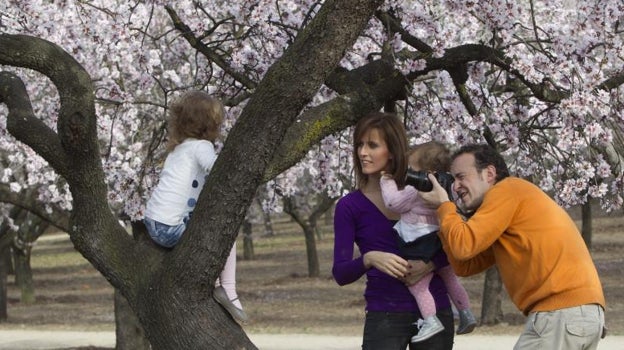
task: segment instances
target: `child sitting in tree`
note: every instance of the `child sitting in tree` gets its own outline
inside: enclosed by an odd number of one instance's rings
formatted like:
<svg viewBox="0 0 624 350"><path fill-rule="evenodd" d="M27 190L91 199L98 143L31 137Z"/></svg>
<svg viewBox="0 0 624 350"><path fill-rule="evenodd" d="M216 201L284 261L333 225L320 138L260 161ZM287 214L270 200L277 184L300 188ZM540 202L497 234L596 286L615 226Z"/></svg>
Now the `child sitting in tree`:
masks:
<svg viewBox="0 0 624 350"><path fill-rule="evenodd" d="M225 113L223 103L202 91L189 91L171 106L168 133L167 156L157 185L147 203L144 221L152 240L163 247L170 248L177 244L187 226L206 178L217 158L214 143L220 135L220 129ZM235 276L236 264L236 242L234 244L216 284L213 296L236 320L245 321L247 317L237 296Z"/></svg>

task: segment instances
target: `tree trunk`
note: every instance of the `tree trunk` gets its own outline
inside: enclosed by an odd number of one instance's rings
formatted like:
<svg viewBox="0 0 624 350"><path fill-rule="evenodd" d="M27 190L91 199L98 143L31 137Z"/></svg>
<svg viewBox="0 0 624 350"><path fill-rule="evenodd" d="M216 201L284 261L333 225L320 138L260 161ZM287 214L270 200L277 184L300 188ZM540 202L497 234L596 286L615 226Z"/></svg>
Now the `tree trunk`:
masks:
<svg viewBox="0 0 624 350"><path fill-rule="evenodd" d="M297 207L297 197L284 197L283 200L284 206L284 210L292 220L296 222L302 229L304 234L306 246L306 253L308 265L308 277L318 277L320 274L318 255L316 248L316 240L315 235L316 227L316 221L313 219L314 215L309 215L306 219L306 213ZM313 211L318 210L318 208L314 208Z"/></svg>
<svg viewBox="0 0 624 350"><path fill-rule="evenodd" d="M137 311L133 314L138 318L143 330L153 349L175 350L180 349L256 349L242 329L212 297L213 284L207 284L187 276L188 272L173 274L177 266L168 260L181 243L172 250L157 247L150 237L142 221L131 222L133 239L138 244L144 248L148 246L158 250L163 254L159 269L140 285L135 286L138 295L135 299ZM180 283L184 279L191 279L200 289L191 289ZM147 266L156 262L144 261Z"/></svg>
<svg viewBox="0 0 624 350"><path fill-rule="evenodd" d="M69 54L53 43L26 35L0 34L0 64L33 69L48 77L57 89L60 102L56 129L46 125L34 114L26 86L15 73L0 71L0 101L8 106L7 130L18 140L29 146L47 161L69 186L73 200L69 229L70 238L75 248L123 294L140 320L153 348L159 350L202 349L256 349L244 331L212 297L215 280L222 269L244 219L244 215L261 183L281 166L268 168L287 136L287 132L343 58L345 53L355 42L382 1L378 0L327 0L321 5L315 15L297 35L281 56L266 72L232 128L199 196L191 221L180 241L172 250L159 249L148 242L134 241L111 210L97 135L97 118L93 80L84 68ZM366 112L376 109L381 101L367 96L362 106L351 114L352 120L343 120L345 129ZM340 98L339 103L350 101Z"/></svg>
<svg viewBox="0 0 624 350"><path fill-rule="evenodd" d="M125 298L115 289L114 296L114 306L116 333L116 350L150 350L151 346L139 321Z"/></svg>
<svg viewBox="0 0 624 350"><path fill-rule="evenodd" d="M304 231L306 246L306 250L308 265L308 277L320 277L320 271L318 253L317 251L315 234L316 228L316 224L311 223L304 227Z"/></svg>
<svg viewBox="0 0 624 350"><path fill-rule="evenodd" d="M591 251L593 230L592 229L592 211L591 200L589 200L582 205L582 237L588 249Z"/></svg>
<svg viewBox="0 0 624 350"><path fill-rule="evenodd" d="M15 270L15 280L20 289L21 293L20 301L26 304L31 304L36 301L35 290L34 290L32 270L30 262L32 247L29 243L21 242L22 243L17 242L14 244Z"/></svg>
<svg viewBox="0 0 624 350"><path fill-rule="evenodd" d="M0 245L0 322L7 321L8 317L7 309L8 301L7 289L8 279L8 264L10 260L10 252L9 245Z"/></svg>
<svg viewBox="0 0 624 350"><path fill-rule="evenodd" d="M258 207L259 207L263 217L264 230L265 230L264 234L269 237L274 235L274 232L272 224L272 220L269 212L263 210L262 205L260 198L256 195L256 199Z"/></svg>
<svg viewBox="0 0 624 350"><path fill-rule="evenodd" d="M316 245L316 236L318 232L318 219L331 208L336 199L328 196L326 193L321 193L312 198L304 198L301 196L283 197L284 210L303 230L305 238L308 263L308 277L316 277L320 276L320 267ZM303 208L311 206L311 212L307 213ZM304 205L297 204L300 201L305 201Z"/></svg>
<svg viewBox="0 0 624 350"><path fill-rule="evenodd" d="M242 225L243 239L243 256L244 260L253 260L255 257L253 243L253 239L252 234L253 236L252 225L249 220L245 220Z"/></svg>
<svg viewBox="0 0 624 350"><path fill-rule="evenodd" d="M329 210L327 210L323 216L324 218L324 225L332 227L333 225L334 212L333 205L332 206Z"/></svg>
<svg viewBox="0 0 624 350"><path fill-rule="evenodd" d="M12 249L10 249L5 257L0 257L1 260L2 258L6 259L5 261L8 275L15 275L14 257L13 256L14 253ZM2 245L2 243L0 243L0 248Z"/></svg>
<svg viewBox="0 0 624 350"><path fill-rule="evenodd" d="M8 318L8 297L7 293L8 277L13 265L11 246L12 241L14 236L7 225L3 223L0 227L0 322L6 321Z"/></svg>
<svg viewBox="0 0 624 350"><path fill-rule="evenodd" d="M36 299L34 287L32 270L30 262L33 243L41 232L38 232L42 225L40 219L32 220L32 217L22 222L13 242L13 249L15 260L15 277L16 283L19 287L21 292L21 302L28 304L34 303Z"/></svg>
<svg viewBox="0 0 624 350"><path fill-rule="evenodd" d="M31 213L27 213L19 225L19 229L15 236L13 243L13 248L15 259L15 269L16 283L19 287L21 291L21 301L24 303L34 303L36 298L33 282L33 277L31 265L31 255L33 243L41 236L50 225L49 223Z"/></svg>
<svg viewBox="0 0 624 350"><path fill-rule="evenodd" d="M273 236L274 234L271 217L269 213L263 210L263 218L265 233L266 236Z"/></svg>
<svg viewBox="0 0 624 350"><path fill-rule="evenodd" d="M484 325L494 325L503 321L502 302L502 297L503 285L497 268L495 266L488 269L485 276L483 297L482 301L481 324Z"/></svg>

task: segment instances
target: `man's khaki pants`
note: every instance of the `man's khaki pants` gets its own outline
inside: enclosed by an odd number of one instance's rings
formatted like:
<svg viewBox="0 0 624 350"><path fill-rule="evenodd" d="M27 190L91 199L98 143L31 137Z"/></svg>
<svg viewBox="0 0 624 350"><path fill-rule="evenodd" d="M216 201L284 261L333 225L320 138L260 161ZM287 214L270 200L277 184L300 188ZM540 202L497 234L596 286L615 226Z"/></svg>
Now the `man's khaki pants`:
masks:
<svg viewBox="0 0 624 350"><path fill-rule="evenodd" d="M604 310L598 304L590 304L551 311L535 312L529 314L524 330L513 350L535 350L539 349L550 350L595 350L602 335L604 324Z"/></svg>

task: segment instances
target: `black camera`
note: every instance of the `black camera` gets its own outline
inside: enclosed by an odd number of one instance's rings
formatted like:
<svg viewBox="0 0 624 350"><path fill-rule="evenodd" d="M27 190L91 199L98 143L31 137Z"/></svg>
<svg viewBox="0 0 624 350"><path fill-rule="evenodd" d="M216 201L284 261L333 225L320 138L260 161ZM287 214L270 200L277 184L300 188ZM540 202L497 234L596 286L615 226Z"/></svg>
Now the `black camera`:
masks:
<svg viewBox="0 0 624 350"><path fill-rule="evenodd" d="M433 183L429 180L427 171L418 171L408 168L405 180L405 183L414 187L419 191L424 192L428 192L432 191L433 187ZM450 173L446 172L437 172L433 174L436 179L449 195L449 199L453 199L452 190L452 185L454 181L453 177Z"/></svg>

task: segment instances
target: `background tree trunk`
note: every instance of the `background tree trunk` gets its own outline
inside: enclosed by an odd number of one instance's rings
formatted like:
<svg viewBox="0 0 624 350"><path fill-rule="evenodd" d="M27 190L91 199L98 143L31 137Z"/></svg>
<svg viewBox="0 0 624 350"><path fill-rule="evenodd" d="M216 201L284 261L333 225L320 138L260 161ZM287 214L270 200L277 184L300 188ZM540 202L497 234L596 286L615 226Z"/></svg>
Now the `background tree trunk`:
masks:
<svg viewBox="0 0 624 350"><path fill-rule="evenodd" d="M297 201L298 197L283 197L284 208L284 212L288 214L292 220L298 224L303 231L305 240L308 266L308 277L318 277L320 273L320 265L318 260L318 256L316 248L316 239L315 232L316 228L312 226L314 223L311 218L312 215L305 213L305 211L298 207ZM308 204L306 199L303 200Z"/></svg>
<svg viewBox="0 0 624 350"><path fill-rule="evenodd" d="M13 242L13 249L15 260L15 270L16 284L20 287L21 293L21 301L24 303L34 303L36 299L36 294L33 283L33 277L31 265L31 255L33 244L44 232L50 225L38 217L29 213L22 222Z"/></svg>
<svg viewBox="0 0 624 350"><path fill-rule="evenodd" d="M589 200L582 205L582 229L581 231L583 239L588 249L591 250L592 244L592 237L593 233L592 226L592 209L591 200Z"/></svg>
<svg viewBox="0 0 624 350"><path fill-rule="evenodd" d="M262 204L261 200L259 196L256 196L256 198L257 204L261 211L263 218L264 230L265 230L264 234L267 236L273 236L274 234L273 226L272 224L272 220L269 212L262 209Z"/></svg>
<svg viewBox="0 0 624 350"><path fill-rule="evenodd" d="M7 222L3 221L0 225L0 322L6 321L8 318L8 297L7 292L8 276L13 270L13 255L11 248L15 234L11 229ZM11 217L15 217L20 211L20 209L14 207L11 211Z"/></svg>
<svg viewBox="0 0 624 350"><path fill-rule="evenodd" d="M317 249L316 242L316 237L315 233L316 229L316 225L310 225L312 224L304 226L304 231L306 246L306 252L308 263L308 277L320 277L320 267Z"/></svg>
<svg viewBox="0 0 624 350"><path fill-rule="evenodd" d="M332 228L331 232L333 232L334 207L333 203L332 206L327 210L323 216L324 218L324 222L325 226L333 227Z"/></svg>
<svg viewBox="0 0 624 350"><path fill-rule="evenodd" d="M33 284L33 276L30 262L32 247L31 245L20 240L20 242L15 242L13 247L15 262L15 283L19 286L21 293L20 301L27 304L34 303L36 299L36 296Z"/></svg>
<svg viewBox="0 0 624 350"><path fill-rule="evenodd" d="M115 350L149 350L152 348L138 319L125 298L115 288L114 297L114 303L116 343Z"/></svg>
<svg viewBox="0 0 624 350"><path fill-rule="evenodd" d="M494 266L487 270L484 282L483 298L482 302L481 323L483 325L494 325L499 323L503 320L502 303L502 297L503 285L497 268Z"/></svg>
<svg viewBox="0 0 624 350"><path fill-rule="evenodd" d="M318 230L317 223L320 217L331 208L337 198L330 197L325 193L320 193L313 198L297 196L283 198L284 208L284 212L288 214L302 229L305 237L308 266L308 277L316 277L320 276L320 265L318 259L318 254L316 246L316 234Z"/></svg>
<svg viewBox="0 0 624 350"><path fill-rule="evenodd" d="M10 249L8 244L2 244L0 241L0 322L7 321L8 317L7 307L8 303L7 287L8 281L8 265L10 262Z"/></svg>
<svg viewBox="0 0 624 350"><path fill-rule="evenodd" d="M253 260L255 256L254 257L253 237L252 224L247 218L243 223L242 227L243 239L243 258L246 260Z"/></svg>

